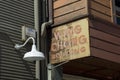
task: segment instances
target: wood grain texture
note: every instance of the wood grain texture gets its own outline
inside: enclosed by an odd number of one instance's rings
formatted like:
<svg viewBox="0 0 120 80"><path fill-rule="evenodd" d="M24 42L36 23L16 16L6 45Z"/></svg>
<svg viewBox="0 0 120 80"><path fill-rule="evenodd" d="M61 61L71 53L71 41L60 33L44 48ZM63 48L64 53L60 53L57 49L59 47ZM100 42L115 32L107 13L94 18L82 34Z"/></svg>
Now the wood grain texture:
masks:
<svg viewBox="0 0 120 80"><path fill-rule="evenodd" d="M112 6L110 4L111 0L92 0L95 1L100 4L109 8Z"/></svg>
<svg viewBox="0 0 120 80"><path fill-rule="evenodd" d="M110 12L111 7L109 8L103 5L102 5L99 3L91 0L90 2L91 6L90 9L96 10L96 11L100 12L109 16L111 16L111 12L110 14L111 10ZM108 1L109 5L111 4L109 3ZM107 0L104 0L105 1ZM107 5L107 4L106 3L106 5ZM101 1L102 1L102 0L101 0Z"/></svg>
<svg viewBox="0 0 120 80"><path fill-rule="evenodd" d="M104 20L100 19L90 19L90 40L91 52L91 56L99 57L100 58L115 62L120 63L119 57L120 59L120 52L119 54L120 50L120 31L119 33L120 28L118 26L106 21L106 23Z"/></svg>
<svg viewBox="0 0 120 80"><path fill-rule="evenodd" d="M86 15L97 17L99 17L110 22L113 22L113 18L112 9L111 0L88 0L90 1L86 0L56 0L58 1L54 1L53 6L54 13L53 15L54 21L54 25L60 24L71 21L71 20L75 20L75 16L76 17L80 18L85 16Z"/></svg>
<svg viewBox="0 0 120 80"><path fill-rule="evenodd" d="M69 5L62 7L64 8L55 9L54 12L54 17L62 16L62 15L66 14L66 15L72 12L76 11L80 9L85 9L85 7L84 0L80 1L79 1L75 3L73 3Z"/></svg>
<svg viewBox="0 0 120 80"><path fill-rule="evenodd" d="M118 55L120 55L120 54L119 51L120 53L120 49L119 45L115 45L107 42L105 41L100 40L95 38L91 38L90 40L91 42L91 46L95 47L108 52ZM98 34L98 36L99 36L99 35ZM113 40L113 42L114 42L114 41Z"/></svg>
<svg viewBox="0 0 120 80"><path fill-rule="evenodd" d="M89 14L94 16L97 17L103 18L103 19L108 21L111 22L112 22L112 18L113 20L111 12L112 6L108 7L109 4L110 6L111 2L108 0L103 0L105 1L101 0L104 4L105 5L101 4L101 2L97 0L90 0L88 4L89 4Z"/></svg>
<svg viewBox="0 0 120 80"><path fill-rule="evenodd" d="M75 11L65 15L63 15L59 17L54 18L54 25L61 24L64 22L71 21L69 20L74 20L76 18L81 16L79 15L83 15L81 17L85 15L87 15L86 12L87 11L83 8L84 9L81 9L77 11ZM73 15L74 15L74 16L73 17Z"/></svg>
<svg viewBox="0 0 120 80"><path fill-rule="evenodd" d="M69 4L73 3L77 1L81 1L79 0L58 0L54 2L53 8L55 9Z"/></svg>
<svg viewBox="0 0 120 80"><path fill-rule="evenodd" d="M111 35L118 37L120 37L120 26L119 26L115 24L100 18L96 17L95 19L95 17L89 21L90 27L96 29L100 31L102 31Z"/></svg>
<svg viewBox="0 0 120 80"><path fill-rule="evenodd" d="M57 0L59 1L55 1L54 4L53 11L54 9L53 19L54 17L54 25L61 24L67 22L69 22L71 20L75 20L76 17L80 17L84 16L88 14L87 4L87 0Z"/></svg>
<svg viewBox="0 0 120 80"><path fill-rule="evenodd" d="M95 37L102 40L106 41L112 44L119 45L120 45L120 37L117 37L113 35L106 33L102 31L97 30L92 28L90 28L90 32L91 36ZM99 36L98 37L98 35L99 35Z"/></svg>
<svg viewBox="0 0 120 80"><path fill-rule="evenodd" d="M91 47L91 50L92 56L98 57L106 60L118 63L120 63L120 55L117 55L106 51L94 48Z"/></svg>

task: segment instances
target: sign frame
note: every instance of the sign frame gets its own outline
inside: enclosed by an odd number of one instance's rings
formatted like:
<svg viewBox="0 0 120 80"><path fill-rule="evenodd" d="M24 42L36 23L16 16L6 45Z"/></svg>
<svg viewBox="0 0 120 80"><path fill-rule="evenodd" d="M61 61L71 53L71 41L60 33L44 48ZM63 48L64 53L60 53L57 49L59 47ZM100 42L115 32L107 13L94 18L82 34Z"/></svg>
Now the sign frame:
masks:
<svg viewBox="0 0 120 80"><path fill-rule="evenodd" d="M50 52L50 60L51 64L59 63L65 61L72 60L85 57L90 56L90 48L89 33L89 27L88 18L84 18L84 19L77 20L69 23L58 26L52 29L52 36Z"/></svg>

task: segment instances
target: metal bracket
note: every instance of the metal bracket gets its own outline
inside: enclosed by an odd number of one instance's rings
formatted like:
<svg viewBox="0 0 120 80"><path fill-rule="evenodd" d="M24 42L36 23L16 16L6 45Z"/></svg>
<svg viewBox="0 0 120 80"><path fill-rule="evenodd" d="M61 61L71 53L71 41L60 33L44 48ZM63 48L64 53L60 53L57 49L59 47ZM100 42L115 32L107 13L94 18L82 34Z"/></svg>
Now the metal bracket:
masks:
<svg viewBox="0 0 120 80"><path fill-rule="evenodd" d="M57 65L55 65L55 66L49 63L47 67L48 67L49 70L51 70L64 64L69 62L70 61L65 61Z"/></svg>

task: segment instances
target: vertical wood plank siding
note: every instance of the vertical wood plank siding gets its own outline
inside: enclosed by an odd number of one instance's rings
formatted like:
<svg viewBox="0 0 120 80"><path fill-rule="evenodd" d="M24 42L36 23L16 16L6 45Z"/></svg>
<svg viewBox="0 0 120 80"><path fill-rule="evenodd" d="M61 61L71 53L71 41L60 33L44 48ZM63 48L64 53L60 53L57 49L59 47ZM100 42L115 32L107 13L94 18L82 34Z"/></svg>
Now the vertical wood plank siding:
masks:
<svg viewBox="0 0 120 80"><path fill-rule="evenodd" d="M54 16L53 15L54 19L54 25L60 24L74 20L77 18L80 18L84 16L88 15L92 16L91 15L95 17L99 17L103 19L108 21L113 22L112 18L113 20L113 15L111 11L112 11L112 7L111 2L113 0L58 0L53 2L53 6L54 14L53 12Z"/></svg>
<svg viewBox="0 0 120 80"><path fill-rule="evenodd" d="M15 43L23 44L22 43L24 42L21 42L21 26L26 25L30 26L28 27L33 27L34 25L34 11L33 13L34 5L34 1L32 0L0 0L0 80L33 80L35 76L34 69L35 71L34 65L35 64L31 62L27 62L22 59L23 55L27 50L26 48L22 48L20 51L16 51L14 48Z"/></svg>

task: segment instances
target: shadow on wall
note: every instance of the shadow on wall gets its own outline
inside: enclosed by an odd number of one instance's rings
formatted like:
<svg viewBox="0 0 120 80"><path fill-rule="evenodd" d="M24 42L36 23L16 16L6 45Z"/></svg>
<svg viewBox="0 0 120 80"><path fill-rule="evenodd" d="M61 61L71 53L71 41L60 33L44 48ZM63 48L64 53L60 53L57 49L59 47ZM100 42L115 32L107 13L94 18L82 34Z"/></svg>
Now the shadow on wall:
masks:
<svg viewBox="0 0 120 80"><path fill-rule="evenodd" d="M27 75L33 79L35 78L33 73L31 69L29 64L24 60L23 61L23 57L22 52L18 51L19 50L14 49L14 43L9 36L9 35L2 32L0 32L0 75L1 73L0 77L0 79L4 79L2 78L1 77L4 77L5 75L8 76L12 76L8 78L11 79L18 76L21 76L21 77L27 74ZM17 78L21 79L19 77Z"/></svg>

